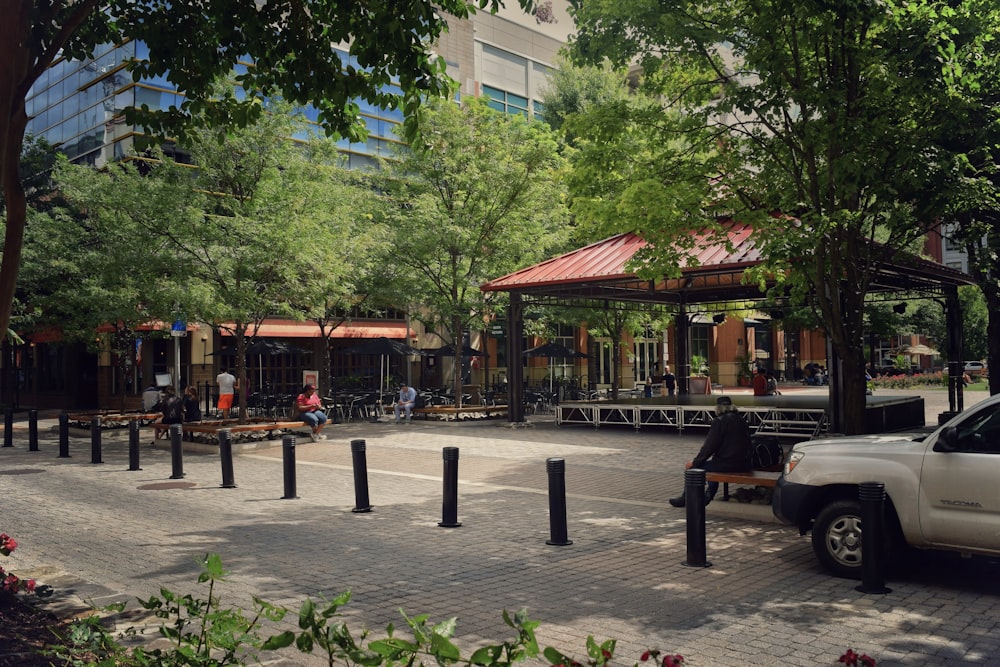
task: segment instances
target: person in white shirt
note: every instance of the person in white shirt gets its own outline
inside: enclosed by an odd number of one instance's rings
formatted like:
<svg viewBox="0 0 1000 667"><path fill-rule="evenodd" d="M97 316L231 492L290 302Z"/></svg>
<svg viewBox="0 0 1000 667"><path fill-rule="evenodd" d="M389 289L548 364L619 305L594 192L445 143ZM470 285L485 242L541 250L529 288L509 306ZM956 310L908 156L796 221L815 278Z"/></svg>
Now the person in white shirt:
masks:
<svg viewBox="0 0 1000 667"><path fill-rule="evenodd" d="M221 412L223 420L228 418L230 410L233 405L235 390L238 386L237 378L223 368L216 379L219 390L219 394L217 404L217 408Z"/></svg>

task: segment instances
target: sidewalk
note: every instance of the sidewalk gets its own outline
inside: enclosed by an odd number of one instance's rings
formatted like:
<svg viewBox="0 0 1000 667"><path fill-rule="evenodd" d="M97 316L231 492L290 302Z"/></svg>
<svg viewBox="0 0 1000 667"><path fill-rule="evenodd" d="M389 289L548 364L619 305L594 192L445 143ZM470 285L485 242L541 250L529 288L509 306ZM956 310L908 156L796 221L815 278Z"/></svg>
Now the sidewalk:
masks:
<svg viewBox="0 0 1000 667"><path fill-rule="evenodd" d="M549 419L533 419L533 428L509 429L497 421L403 425L355 423L327 428L330 441L295 445L296 499L285 499L281 443L234 459L236 489L222 489L218 456L185 453L183 479L173 480L170 452L151 448L144 430L140 471L129 471L126 433L105 438L102 464L91 464L90 439L72 438L69 459L58 459L56 435L41 427L40 452L27 452L27 434L17 431L14 448L0 449L4 497L4 530L19 541L18 551L4 563L15 573L55 584L64 600L74 593L100 604L157 593L160 586L198 594L196 557L217 551L232 575L222 590L223 602L248 607L252 595L296 608L302 600L353 590L353 600L344 610L353 628L368 627L378 636L389 622L404 627L398 609L440 620L457 615L459 642L468 648L509 636L500 612L527 607L531 618L541 621L539 640L583 659L587 635L618 639L618 664L632 664L646 647L684 654L689 665L833 665L847 647L870 654L882 665L999 664L1000 565L939 555L921 558L903 580L890 580L887 596L857 593L856 582L828 577L813 559L808 538L774 522L768 506L715 502L708 507L708 568L686 568L686 514L666 503L681 490L683 464L699 447L704 434L683 435L664 431L557 426ZM569 546L549 546L547 458L565 459ZM459 448L458 528L441 528L443 447ZM365 439L371 513L352 513L355 500L350 440ZM321 664L310 657L290 651L285 664Z"/></svg>

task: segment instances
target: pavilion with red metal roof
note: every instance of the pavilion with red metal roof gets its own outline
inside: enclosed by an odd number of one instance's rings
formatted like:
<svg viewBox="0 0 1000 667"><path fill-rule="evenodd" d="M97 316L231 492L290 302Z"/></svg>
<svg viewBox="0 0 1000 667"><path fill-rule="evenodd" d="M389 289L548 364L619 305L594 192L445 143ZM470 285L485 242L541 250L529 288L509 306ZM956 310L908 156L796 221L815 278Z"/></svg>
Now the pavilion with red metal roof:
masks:
<svg viewBox="0 0 1000 667"><path fill-rule="evenodd" d="M509 292L510 300L507 316L507 359L520 359L522 354L523 310L526 305L565 305L592 308L633 308L641 304L657 304L677 307L678 389L686 393L690 367L687 349L688 308L695 306L702 311L720 310L726 303L743 302L763 304L767 296L757 283L744 280L746 270L764 262L752 238L753 229L747 224L732 222L725 227L726 242L711 241L706 234L696 240L694 251L678 277L649 280L640 278L629 268L636 253L647 246L647 241L635 233L622 233L487 282L480 287L484 292ZM969 275L934 262L913 256L903 257L897 255L893 262L882 265L874 275L870 292L885 297L901 291L924 297L945 297L948 309L958 309L957 286L975 284ZM508 363L509 421L523 421L523 372L520 364ZM948 362L960 363L960 331L957 336L949 327ZM781 307L781 301L767 301L769 308ZM948 320L957 324L958 318Z"/></svg>

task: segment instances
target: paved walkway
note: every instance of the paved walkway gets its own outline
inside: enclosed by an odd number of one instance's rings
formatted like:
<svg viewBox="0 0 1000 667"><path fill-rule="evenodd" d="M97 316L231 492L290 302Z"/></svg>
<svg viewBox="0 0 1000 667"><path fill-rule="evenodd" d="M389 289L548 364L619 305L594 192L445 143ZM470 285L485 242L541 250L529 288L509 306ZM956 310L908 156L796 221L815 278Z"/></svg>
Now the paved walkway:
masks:
<svg viewBox="0 0 1000 667"><path fill-rule="evenodd" d="M56 435L43 428L39 452L27 452L27 434L18 429L14 448L0 448L4 530L21 545L3 565L22 576L33 576L58 588L57 601L77 596L101 603L155 594L161 586L198 594L196 557L216 551L233 575L222 590L223 602L248 607L252 595L297 608L302 599L354 591L345 612L354 628L369 627L377 636L389 622L404 627L398 609L440 620L457 615L459 641L468 648L509 635L500 612L525 608L540 622L539 641L584 659L586 637L617 638L620 664L632 664L650 646L685 655L688 665L833 665L847 647L871 654L882 665L1000 664L1000 563L941 555L921 556L882 596L858 593L855 582L828 577L813 560L808 538L774 522L768 506L716 502L708 507L708 568L686 568L686 516L666 502L682 488L682 465L699 447L703 434L678 435L668 431L555 426L551 419L537 418L531 428L509 429L496 422L337 425L327 429L331 440L295 446L297 499L285 499L281 443L235 457L235 489L221 489L221 468L217 455L184 454L184 479L173 481L170 452L150 447L153 437L143 434L140 471L129 471L126 433L105 438L101 464L91 464L90 438L72 438L69 459L58 459ZM565 459L570 546L549 546L546 458ZM441 528L443 447L459 447L458 528ZM356 513L350 440L365 439L371 514ZM321 664L315 659L291 651L284 664Z"/></svg>

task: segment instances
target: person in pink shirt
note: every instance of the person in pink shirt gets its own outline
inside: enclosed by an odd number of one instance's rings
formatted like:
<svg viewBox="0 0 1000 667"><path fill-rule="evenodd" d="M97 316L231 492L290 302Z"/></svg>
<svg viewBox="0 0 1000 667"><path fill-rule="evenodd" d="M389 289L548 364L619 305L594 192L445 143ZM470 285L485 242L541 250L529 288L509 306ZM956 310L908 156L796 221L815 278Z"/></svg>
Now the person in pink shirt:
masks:
<svg viewBox="0 0 1000 667"><path fill-rule="evenodd" d="M308 384L303 387L302 393L297 396L295 404L301 419L312 428L311 438L313 442L327 439L321 432L329 419L322 410L322 404L314 385Z"/></svg>

